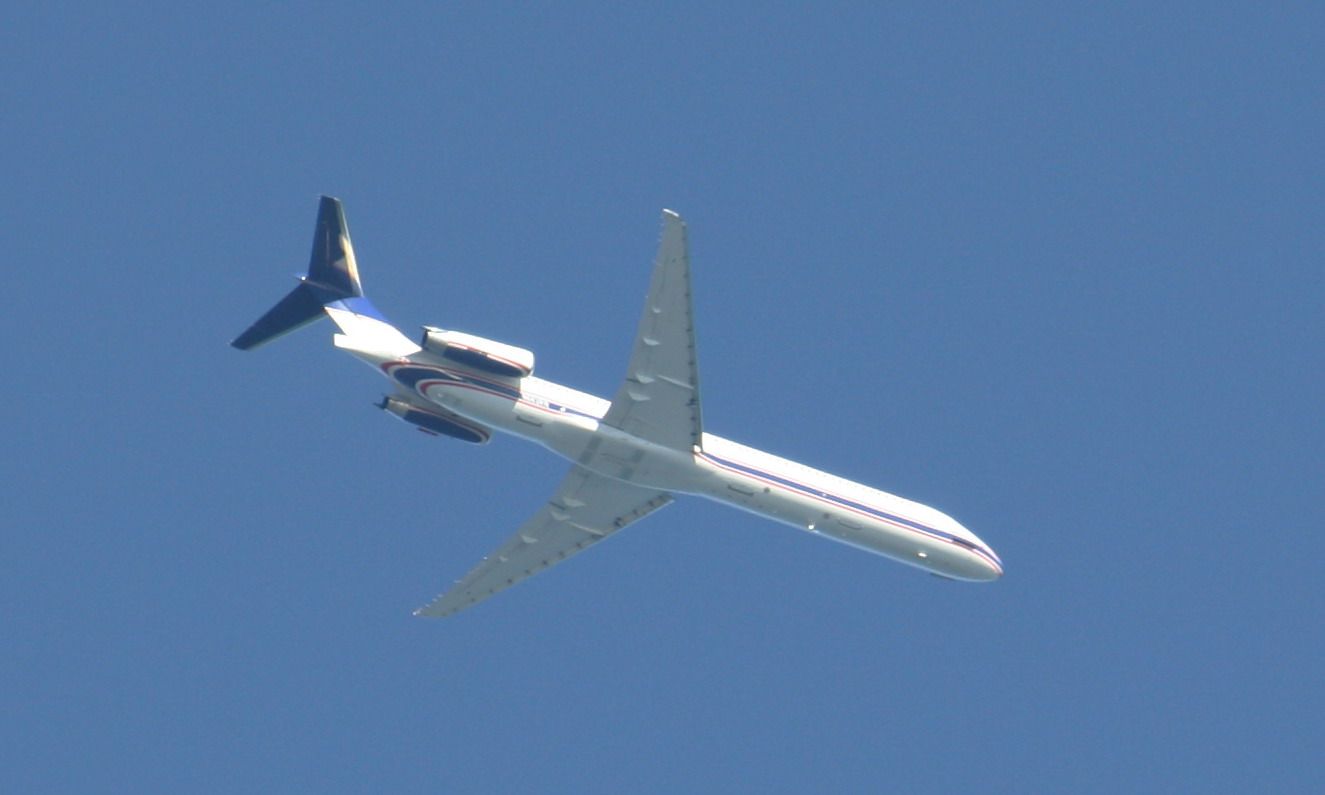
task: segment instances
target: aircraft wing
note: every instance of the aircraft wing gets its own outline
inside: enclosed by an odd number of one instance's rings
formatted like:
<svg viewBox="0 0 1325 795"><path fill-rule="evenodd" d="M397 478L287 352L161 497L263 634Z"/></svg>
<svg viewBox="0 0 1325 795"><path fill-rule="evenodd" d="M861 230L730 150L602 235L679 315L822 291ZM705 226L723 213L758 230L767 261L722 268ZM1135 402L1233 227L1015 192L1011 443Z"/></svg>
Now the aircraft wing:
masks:
<svg viewBox="0 0 1325 795"><path fill-rule="evenodd" d="M580 466L575 466L548 503L520 528L517 533L445 593L427 605L415 611L416 615L438 617L450 615L474 604L573 555L670 502L673 498L668 493L629 484L598 475Z"/></svg>
<svg viewBox="0 0 1325 795"><path fill-rule="evenodd" d="M670 448L688 451L700 444L702 429L686 228L680 216L669 210L664 210L662 236L625 381L612 401L603 422L633 435Z"/></svg>

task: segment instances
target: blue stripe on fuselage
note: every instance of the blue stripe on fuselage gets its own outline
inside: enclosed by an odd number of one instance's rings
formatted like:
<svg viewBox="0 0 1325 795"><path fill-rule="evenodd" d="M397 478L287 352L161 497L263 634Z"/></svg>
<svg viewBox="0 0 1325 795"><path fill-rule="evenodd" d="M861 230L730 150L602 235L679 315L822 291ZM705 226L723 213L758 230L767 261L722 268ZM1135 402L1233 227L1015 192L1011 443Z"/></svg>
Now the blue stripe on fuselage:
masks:
<svg viewBox="0 0 1325 795"><path fill-rule="evenodd" d="M526 398L518 387L508 382L496 381L476 374L409 362L390 362L381 367L393 380L422 395L423 391L418 387L425 381L436 381L451 385L475 388L517 402L559 414L565 414L598 421L600 417L571 406L551 401L541 397L534 399Z"/></svg>
<svg viewBox="0 0 1325 795"><path fill-rule="evenodd" d="M773 483L788 490L864 514L918 532L957 544L979 554L991 557L997 562L997 557L990 550L984 549L964 538L879 509L872 506L813 488L792 479L732 460L718 457L706 452L700 452L701 456L718 466Z"/></svg>
<svg viewBox="0 0 1325 795"><path fill-rule="evenodd" d="M424 380L433 380L460 385L475 386L513 400L520 399L519 389L508 384L489 380L467 373L411 363L391 362L382 367L392 379L413 390L418 391L418 385Z"/></svg>

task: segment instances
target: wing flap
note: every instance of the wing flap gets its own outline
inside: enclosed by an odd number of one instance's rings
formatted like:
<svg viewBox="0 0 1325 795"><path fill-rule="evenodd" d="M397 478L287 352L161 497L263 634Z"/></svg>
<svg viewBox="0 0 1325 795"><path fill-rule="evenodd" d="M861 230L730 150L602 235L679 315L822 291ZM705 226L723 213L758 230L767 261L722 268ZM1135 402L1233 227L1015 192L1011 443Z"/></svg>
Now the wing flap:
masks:
<svg viewBox="0 0 1325 795"><path fill-rule="evenodd" d="M416 615L438 617L450 615L485 599L566 559L671 502L669 493L635 486L601 476L575 465L551 499L502 546L486 558L448 591L427 605L415 611Z"/></svg>

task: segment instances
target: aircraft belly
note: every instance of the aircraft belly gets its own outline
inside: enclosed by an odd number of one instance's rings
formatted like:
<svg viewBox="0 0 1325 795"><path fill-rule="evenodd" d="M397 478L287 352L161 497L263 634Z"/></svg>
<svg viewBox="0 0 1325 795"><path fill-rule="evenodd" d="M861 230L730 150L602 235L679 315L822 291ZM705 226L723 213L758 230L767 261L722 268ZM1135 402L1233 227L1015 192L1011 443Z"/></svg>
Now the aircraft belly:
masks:
<svg viewBox="0 0 1325 795"><path fill-rule="evenodd" d="M967 551L938 538L931 537L834 505L825 495L794 490L741 473L720 469L701 463L699 467L707 474L703 488L696 493L772 520L869 552L934 573L961 579L988 579L984 566Z"/></svg>
<svg viewBox="0 0 1325 795"><path fill-rule="evenodd" d="M606 425L602 425L574 459L579 464L599 474L635 485L671 492L689 493L696 490L698 472L692 462L691 454L629 437Z"/></svg>
<svg viewBox="0 0 1325 795"><path fill-rule="evenodd" d="M436 404L467 418L504 430L511 420L511 401L506 398L494 396L460 387L443 384L432 384L421 390L423 397Z"/></svg>
<svg viewBox="0 0 1325 795"><path fill-rule="evenodd" d="M569 458L573 458L576 451L582 448L592 434L598 422L581 416L570 414L522 400L459 387L438 385L430 387L425 396L431 401L449 410L498 430L540 443Z"/></svg>
<svg viewBox="0 0 1325 795"><path fill-rule="evenodd" d="M696 490L696 470L690 453L667 448L636 438L591 418L536 400L518 400L452 385L432 385L425 392L429 400L451 411L492 428L536 442L591 471L616 480L668 491L692 492Z"/></svg>
<svg viewBox="0 0 1325 795"><path fill-rule="evenodd" d="M428 399L449 410L494 429L534 441L594 473L623 482L667 492L698 494L806 531L931 572L960 579L988 579L988 567L971 552L940 538L852 509L849 504L807 486L795 487L713 464L704 453L685 452L650 442L588 417L537 399L525 400L449 384L437 384L423 391Z"/></svg>

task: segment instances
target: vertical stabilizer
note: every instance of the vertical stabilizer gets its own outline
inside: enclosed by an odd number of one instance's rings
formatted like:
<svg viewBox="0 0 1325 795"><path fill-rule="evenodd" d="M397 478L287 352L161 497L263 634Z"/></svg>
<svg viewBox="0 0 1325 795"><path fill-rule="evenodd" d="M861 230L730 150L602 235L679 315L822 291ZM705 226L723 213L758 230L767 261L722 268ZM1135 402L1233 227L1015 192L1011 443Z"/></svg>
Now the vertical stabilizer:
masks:
<svg viewBox="0 0 1325 795"><path fill-rule="evenodd" d="M337 299L363 296L363 291L360 282L354 253L341 202L337 199L322 195L309 265L307 280L335 294Z"/></svg>

